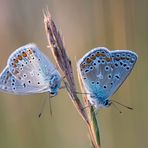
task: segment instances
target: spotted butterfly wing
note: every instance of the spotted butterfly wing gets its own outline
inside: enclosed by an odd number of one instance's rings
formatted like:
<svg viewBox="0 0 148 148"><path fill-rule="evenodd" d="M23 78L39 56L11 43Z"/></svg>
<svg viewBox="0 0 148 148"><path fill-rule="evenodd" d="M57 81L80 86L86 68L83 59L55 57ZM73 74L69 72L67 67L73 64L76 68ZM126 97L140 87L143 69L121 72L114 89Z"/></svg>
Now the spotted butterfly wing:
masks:
<svg viewBox="0 0 148 148"><path fill-rule="evenodd" d="M78 63L78 71L79 73L85 88L90 93L90 97L88 97L91 103L95 105L97 107L95 108L107 106L106 101L119 87L124 81L127 77L131 71L137 59L137 55L133 52L124 50L125 51L116 51L110 52L107 48L101 47L100 48L96 48L90 51L82 57Z"/></svg>
<svg viewBox="0 0 148 148"><path fill-rule="evenodd" d="M116 51L111 51L112 63L112 68L113 72L111 80L111 82L109 83L113 84L113 85L108 93L110 96L114 94L126 79L131 72L136 62L138 57L137 54L131 51L127 50L114 50Z"/></svg>
<svg viewBox="0 0 148 148"><path fill-rule="evenodd" d="M50 84L50 80L55 74L59 80L59 86L60 84L60 75L53 65L46 57L38 48L35 44L28 44L19 48L11 54L9 58L7 63L7 67L2 73L0 76L0 79L4 79L2 77L6 75L6 73L11 73L7 76L9 76L6 80L8 86L6 88L5 85L7 84L0 83L0 88L5 91L9 93L22 94L39 93L49 91L50 93L50 88L51 88ZM14 80L18 83L13 83L12 80L14 81ZM10 88L11 86L11 90Z"/></svg>
<svg viewBox="0 0 148 148"><path fill-rule="evenodd" d="M26 94L30 94L36 92L40 91L39 90L39 88L35 87L32 88L32 86L28 85L25 83L15 78L10 72L8 67L6 67L3 71L0 76L0 90L4 92L14 94L12 93L18 94L22 94L20 95Z"/></svg>

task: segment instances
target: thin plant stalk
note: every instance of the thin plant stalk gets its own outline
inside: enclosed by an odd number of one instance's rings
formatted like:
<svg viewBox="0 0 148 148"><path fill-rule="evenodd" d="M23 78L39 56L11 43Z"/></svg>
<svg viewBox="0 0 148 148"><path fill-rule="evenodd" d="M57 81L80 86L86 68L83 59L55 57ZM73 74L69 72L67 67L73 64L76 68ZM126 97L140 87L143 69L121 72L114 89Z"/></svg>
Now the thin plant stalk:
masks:
<svg viewBox="0 0 148 148"><path fill-rule="evenodd" d="M56 27L55 24L51 18L51 16L49 12L47 10L45 14L44 12L44 19L45 29L48 41L48 45L51 50L54 57L58 66L62 71L64 73L64 77L65 77L67 81L64 80L64 83L68 92L69 95L76 108L79 112L80 114L86 122L88 122L88 118L87 115L83 109L83 105L79 99L76 93L76 89L74 81L74 79L73 75L71 62L66 53L66 51L64 47L63 42L59 33L59 32Z"/></svg>
<svg viewBox="0 0 148 148"><path fill-rule="evenodd" d="M65 79L63 80L68 93L71 99L77 110L87 125L92 144L94 148L100 148L100 139L99 130L97 122L95 113L93 107L91 106L86 109L83 108L85 108L84 105L88 105L89 103L86 97L88 96L83 97L84 106L81 102L77 95L76 91L76 87L73 74L71 62L67 55L66 50L64 46L63 41L59 32L48 10L47 10L45 11L44 12L44 21L45 29L48 41L48 46L51 50L57 64L64 74Z"/></svg>

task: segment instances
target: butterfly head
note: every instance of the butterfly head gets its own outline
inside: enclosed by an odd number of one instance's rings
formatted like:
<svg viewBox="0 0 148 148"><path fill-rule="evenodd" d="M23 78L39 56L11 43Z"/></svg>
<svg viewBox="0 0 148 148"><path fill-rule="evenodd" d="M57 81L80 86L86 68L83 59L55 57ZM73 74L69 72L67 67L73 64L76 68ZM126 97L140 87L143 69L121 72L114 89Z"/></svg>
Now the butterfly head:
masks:
<svg viewBox="0 0 148 148"><path fill-rule="evenodd" d="M50 87L49 91L51 96L56 96L61 85L61 78L59 74L60 73L55 73L50 77L49 82L49 87Z"/></svg>
<svg viewBox="0 0 148 148"><path fill-rule="evenodd" d="M101 97L101 96L96 95L94 96L90 96L90 98L89 99L91 104L97 109L101 108L108 107L112 104L111 103L109 99L105 97ZM94 94L93 93L93 95L94 95Z"/></svg>
<svg viewBox="0 0 148 148"><path fill-rule="evenodd" d="M104 107L108 107L112 104L111 103L107 98L106 101L105 99L103 103Z"/></svg>

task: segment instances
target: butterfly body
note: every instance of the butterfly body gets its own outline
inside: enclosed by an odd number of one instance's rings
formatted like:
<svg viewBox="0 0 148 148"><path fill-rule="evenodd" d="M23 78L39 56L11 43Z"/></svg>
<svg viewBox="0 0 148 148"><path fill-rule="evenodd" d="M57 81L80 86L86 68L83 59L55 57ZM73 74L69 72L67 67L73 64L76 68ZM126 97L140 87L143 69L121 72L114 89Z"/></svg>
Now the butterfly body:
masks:
<svg viewBox="0 0 148 148"><path fill-rule="evenodd" d="M79 61L77 66L78 68L78 72L80 75L80 77L85 88L87 93L89 93L88 98L91 104L95 106L97 109L103 107L108 107L110 104L109 98L114 94L125 80L130 73L137 59L137 54L131 51L127 50L121 50L109 51L107 48L103 47L99 47L94 49L93 49L83 56Z"/></svg>
<svg viewBox="0 0 148 148"><path fill-rule="evenodd" d="M22 95L36 93L49 92L54 95L56 95L59 88L61 84L61 77L59 73L54 66L38 48L35 44L28 44L26 45L21 47L12 53L8 59L7 65L0 75L0 89L1 91L13 94L17 94Z"/></svg>

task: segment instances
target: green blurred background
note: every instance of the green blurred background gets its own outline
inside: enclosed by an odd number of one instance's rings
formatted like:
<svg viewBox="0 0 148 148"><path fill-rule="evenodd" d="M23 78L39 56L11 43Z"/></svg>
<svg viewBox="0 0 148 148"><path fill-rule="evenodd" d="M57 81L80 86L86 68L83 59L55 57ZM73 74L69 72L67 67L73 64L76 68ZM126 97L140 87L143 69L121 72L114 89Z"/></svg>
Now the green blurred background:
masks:
<svg viewBox="0 0 148 148"><path fill-rule="evenodd" d="M75 74L75 78L77 81L77 76L75 60L80 58L88 51L92 48L99 46L104 46L110 49L130 49L136 52L140 56L132 73L116 94L111 98L113 98L122 103L134 107L133 111L128 110L119 106L119 107L123 112L123 114L119 114L117 110L113 107L107 109L103 109L98 113L98 117L100 128L102 148L146 148L148 145L148 100L147 96L148 90L148 65L148 56L148 1L146 0L62 0L0 0L0 70L1 72L6 65L8 56L18 47L30 42L35 42L42 50L42 51L54 61L50 51L46 48L47 42L44 29L42 9L48 7L57 25L64 37L65 45L72 61ZM87 127L75 109L68 96L65 90L61 90L58 96L52 99L53 115L51 118L48 103L46 104L43 116L39 120L38 116L43 100L48 98L48 94L41 94L25 96L17 96L1 93L0 94L0 148L74 148L90 148Z"/></svg>

